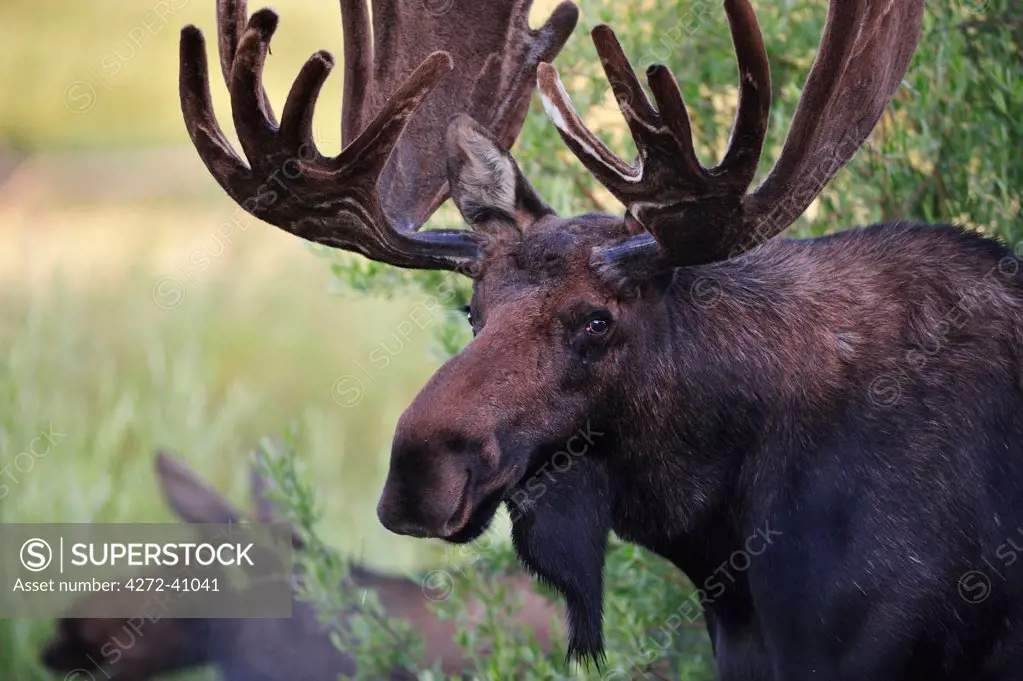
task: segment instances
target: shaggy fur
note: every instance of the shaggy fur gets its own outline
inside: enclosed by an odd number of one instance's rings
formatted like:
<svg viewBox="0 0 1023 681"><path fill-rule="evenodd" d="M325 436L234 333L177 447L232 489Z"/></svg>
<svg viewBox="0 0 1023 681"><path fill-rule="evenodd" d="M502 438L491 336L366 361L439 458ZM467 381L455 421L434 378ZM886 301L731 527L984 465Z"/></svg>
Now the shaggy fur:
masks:
<svg viewBox="0 0 1023 681"><path fill-rule="evenodd" d="M509 501L513 524L512 536L514 548L528 570L565 597L570 627L569 656L589 656L598 664L602 659L603 643L602 620L603 570L607 541L611 526L610 499L610 483L605 466L588 460L584 465L575 465L553 475L555 483L549 491L520 505Z"/></svg>

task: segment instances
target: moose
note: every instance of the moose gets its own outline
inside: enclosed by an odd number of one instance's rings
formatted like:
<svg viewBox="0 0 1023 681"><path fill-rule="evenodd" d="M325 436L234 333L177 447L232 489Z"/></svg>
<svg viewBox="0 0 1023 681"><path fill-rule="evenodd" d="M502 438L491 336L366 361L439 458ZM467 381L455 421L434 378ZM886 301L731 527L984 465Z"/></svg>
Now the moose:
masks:
<svg viewBox="0 0 1023 681"><path fill-rule="evenodd" d="M592 29L596 51L639 153L633 164L620 158L583 124L551 63L575 22L575 10L563 4L538 32L523 23L525 2L454 0L443 17L391 0L374 2L372 41L364 1L341 2L345 33L343 151L331 159L316 153L309 125L316 96L332 62L322 51L311 58L294 83L278 126L260 83L276 15L263 9L245 23L241 9L221 22L220 56L245 162L228 145L212 112L203 42L196 27L183 29L179 89L186 127L208 170L229 195L256 217L308 240L400 267L447 270L472 278L471 343L437 370L399 419L377 516L393 532L466 544L484 533L501 504L511 507L513 542L525 566L564 595L570 619L570 657L602 660L602 563L610 531L671 560L700 590L700 604L722 681L942 681L1019 679L1023 662L1023 568L1004 549L1023 521L1023 281L1013 252L1000 242L954 225L877 224L813 239L775 238L801 215L871 134L907 72L922 30L923 0L831 0L819 48L777 162L753 190L767 129L772 96L770 68L756 14L748 0L723 0L739 70L738 106L728 148L718 166L704 167L694 150L690 118L673 74L661 65L645 72L652 102L609 26ZM544 107L570 151L626 207L624 215L558 216L533 189L508 151L520 125L533 71ZM585 422L602 434L540 495L530 494L532 480ZM469 229L421 230L432 211L450 195Z"/></svg>
<svg viewBox="0 0 1023 681"><path fill-rule="evenodd" d="M51 670L71 678L89 678L86 674L117 681L144 681L212 664L224 681L322 681L353 676L357 669L355 659L335 647L310 604L294 599L292 619L174 619L171 605L152 608L152 594L134 591L89 594L74 602L58 623L57 635L42 650L42 662ZM356 564L350 566L353 585L376 591L389 617L403 619L423 635L430 658L422 661L425 668L437 663L448 674L468 673L469 663L465 651L455 641L457 623L438 619L430 607L430 596L418 582L402 577L379 574ZM183 521L195 524L236 524L247 518L178 457L162 451L155 456L156 473L165 501ZM523 606L509 626L529 628L544 649L552 643L553 623L561 615L547 599L531 590L527 579L500 576ZM254 465L250 475L251 494L259 523L285 525L267 494L270 484ZM113 598L121 600L118 610L139 612L136 618L95 616L101 611L110 611L109 605L99 602ZM415 681L416 673L398 667L389 674L392 681ZM474 622L482 613L482 603L472 602L469 617ZM292 530L294 548L301 551L305 545L297 531ZM164 568L169 583L181 568ZM240 591L238 599L259 596Z"/></svg>

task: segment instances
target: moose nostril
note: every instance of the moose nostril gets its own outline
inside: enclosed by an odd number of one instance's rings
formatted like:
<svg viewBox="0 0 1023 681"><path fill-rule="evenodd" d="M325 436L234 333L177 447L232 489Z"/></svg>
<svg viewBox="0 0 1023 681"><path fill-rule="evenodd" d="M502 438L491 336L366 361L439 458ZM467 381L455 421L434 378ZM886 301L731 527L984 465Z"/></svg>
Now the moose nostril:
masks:
<svg viewBox="0 0 1023 681"><path fill-rule="evenodd" d="M472 449L471 443L469 438L462 434L456 433L448 433L442 439L443 450L455 454L460 454L468 451Z"/></svg>
<svg viewBox="0 0 1023 681"><path fill-rule="evenodd" d="M455 532L463 528L469 520L469 516L471 512L471 497L474 477L472 468L468 468L465 472L465 482L460 494L457 505L447 520L442 531L442 536L446 536Z"/></svg>
<svg viewBox="0 0 1023 681"><path fill-rule="evenodd" d="M384 527L393 533L418 537L444 537L453 528L464 524L471 509L472 500L466 493L479 473L478 467L484 441L463 428L429 427L421 423L417 427L407 424L404 432L397 433L393 444L389 473L377 509L378 518Z"/></svg>
<svg viewBox="0 0 1023 681"><path fill-rule="evenodd" d="M385 496L381 498L377 508L378 519L384 528L396 534L421 538L431 537L429 530L422 524L414 521L404 516L401 511L399 505L388 500L385 491Z"/></svg>

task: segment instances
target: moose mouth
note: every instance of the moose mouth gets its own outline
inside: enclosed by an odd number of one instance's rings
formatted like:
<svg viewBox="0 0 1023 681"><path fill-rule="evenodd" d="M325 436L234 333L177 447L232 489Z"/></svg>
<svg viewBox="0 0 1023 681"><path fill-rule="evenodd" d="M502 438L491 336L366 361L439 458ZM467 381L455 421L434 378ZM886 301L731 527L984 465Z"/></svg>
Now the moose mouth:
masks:
<svg viewBox="0 0 1023 681"><path fill-rule="evenodd" d="M465 518L456 529L449 531L445 527L445 533L440 537L445 541L455 544L464 544L474 541L487 531L507 493L513 486L503 486L485 495L479 503L475 504L475 508L470 508L471 482L471 477L467 482L460 505L452 517L453 520Z"/></svg>
<svg viewBox="0 0 1023 681"><path fill-rule="evenodd" d="M480 484L478 488L490 487L477 502L472 499L480 489L474 489L475 476L469 471L462 493L461 501L440 535L443 540L455 544L464 544L474 541L488 530L501 504L509 499L512 494L527 477L526 472L522 471L520 466L514 466L487 484Z"/></svg>
<svg viewBox="0 0 1023 681"><path fill-rule="evenodd" d="M497 475L497 479L478 487L491 487L490 491L485 492L479 501L473 501L475 480L473 474L469 472L462 494L461 501L438 537L452 544L464 544L474 541L488 530L501 504L506 502L532 477L536 474L535 469L540 467L538 452L544 450L538 449L523 460L530 463L514 465L504 472Z"/></svg>

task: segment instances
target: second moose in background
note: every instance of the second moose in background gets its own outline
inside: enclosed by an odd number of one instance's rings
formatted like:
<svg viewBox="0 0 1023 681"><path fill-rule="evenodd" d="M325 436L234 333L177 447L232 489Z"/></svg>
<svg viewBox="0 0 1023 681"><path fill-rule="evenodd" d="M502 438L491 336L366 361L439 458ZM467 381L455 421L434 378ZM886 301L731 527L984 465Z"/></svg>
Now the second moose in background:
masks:
<svg viewBox="0 0 1023 681"><path fill-rule="evenodd" d="M58 631L41 654L45 666L58 674L87 673L113 681L147 681L190 669L212 666L224 681L327 681L356 673L355 657L336 648L311 604L295 600L291 619L174 619L172 613L148 620L143 615L153 597L148 592L91 593L73 604L58 624ZM384 575L357 565L351 565L353 588L375 590L388 616L405 621L424 638L427 655L421 662L423 670L438 665L448 675L468 674L471 670L466 652L455 641L458 624L436 618L422 584L407 578ZM198 524L235 524L250 520L179 459L165 452L155 455L156 476L166 502L184 522ZM518 617L507 626L528 628L545 649L550 646L562 613L546 599L532 590L528 577L506 578L508 588L522 604ZM256 522L283 523L266 494L269 484L254 466L250 479ZM139 612L138 618L102 618L83 616L97 599L121 599L120 608ZM392 681L415 681L414 670L400 668L391 670ZM473 601L468 614L470 622L482 616L482 604ZM174 569L165 567L165 571L141 576L174 578ZM295 550L304 549L297 532L293 532ZM256 595L238 591L235 598L250 598Z"/></svg>

